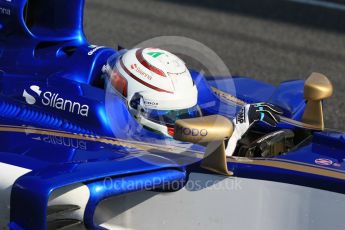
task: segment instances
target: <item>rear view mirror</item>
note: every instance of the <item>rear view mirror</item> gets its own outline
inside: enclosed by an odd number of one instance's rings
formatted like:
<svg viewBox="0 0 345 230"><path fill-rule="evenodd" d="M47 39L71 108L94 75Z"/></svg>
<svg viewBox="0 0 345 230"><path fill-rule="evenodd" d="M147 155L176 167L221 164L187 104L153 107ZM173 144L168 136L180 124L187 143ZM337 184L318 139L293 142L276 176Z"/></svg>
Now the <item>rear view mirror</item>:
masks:
<svg viewBox="0 0 345 230"><path fill-rule="evenodd" d="M187 142L196 143L206 143L216 141L222 141L226 139L230 138L233 132L233 126L232 122L228 119L222 116L218 115L211 115L213 116L208 116L196 118L177 120L175 124L175 128L174 137L175 139Z"/></svg>
<svg viewBox="0 0 345 230"><path fill-rule="evenodd" d="M225 149L225 141L229 139L232 135L234 126L232 122L228 119L222 116L218 115L211 115L213 116L208 116L196 118L177 120L175 124L174 139L186 142L189 142L199 144L206 145L206 152L203 160L200 166L211 171L216 172L223 175L232 175L232 172L228 172L227 163Z"/></svg>
<svg viewBox="0 0 345 230"><path fill-rule="evenodd" d="M308 124L313 125L319 127L322 131L324 128L324 117L323 113L322 100L326 99L332 96L333 92L333 88L332 84L327 77L319 73L312 73L310 77L305 81L304 90L304 96L307 102L306 108L303 116L302 121Z"/></svg>

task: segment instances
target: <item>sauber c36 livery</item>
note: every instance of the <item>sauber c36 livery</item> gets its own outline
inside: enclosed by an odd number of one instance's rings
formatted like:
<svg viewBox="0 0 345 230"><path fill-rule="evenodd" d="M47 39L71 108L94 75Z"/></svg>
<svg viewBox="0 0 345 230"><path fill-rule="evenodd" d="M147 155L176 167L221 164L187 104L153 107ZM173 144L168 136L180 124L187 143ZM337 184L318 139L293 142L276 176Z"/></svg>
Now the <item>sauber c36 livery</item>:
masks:
<svg viewBox="0 0 345 230"><path fill-rule="evenodd" d="M250 78L238 76L229 77L205 76L194 70L188 70L198 91L197 102L202 112L202 117L177 120L175 126L168 129L171 138L145 128L135 119L121 96L108 90L104 70L108 63L122 51L89 44L83 32L83 0L0 0L0 229L24 230L59 229L301 229L344 229L345 205L345 133L324 128L322 101L331 96L333 89L329 80L322 74L314 73L306 80L287 81L275 86ZM234 128L231 122L245 104L268 102L284 111L276 128L257 122L239 141L232 156L227 156L225 150Z"/></svg>

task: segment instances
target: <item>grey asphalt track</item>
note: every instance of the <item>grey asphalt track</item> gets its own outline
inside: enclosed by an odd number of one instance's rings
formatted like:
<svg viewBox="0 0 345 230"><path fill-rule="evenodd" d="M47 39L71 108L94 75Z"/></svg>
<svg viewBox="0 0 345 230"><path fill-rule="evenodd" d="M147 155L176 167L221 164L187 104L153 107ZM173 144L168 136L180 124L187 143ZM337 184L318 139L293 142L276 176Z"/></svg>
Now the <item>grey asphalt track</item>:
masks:
<svg viewBox="0 0 345 230"><path fill-rule="evenodd" d="M85 32L91 42L98 45L104 45L115 47L119 44L127 48L131 47L144 40L158 36L167 35L174 35L183 36L198 40L212 49L219 55L228 66L232 74L248 76L275 84L285 80L294 79L304 79L313 71L324 73L331 79L335 87L335 95L326 102L326 126L345 130L345 21L345 11L280 0L233 0L229 1L211 0L86 0L85 21Z"/></svg>

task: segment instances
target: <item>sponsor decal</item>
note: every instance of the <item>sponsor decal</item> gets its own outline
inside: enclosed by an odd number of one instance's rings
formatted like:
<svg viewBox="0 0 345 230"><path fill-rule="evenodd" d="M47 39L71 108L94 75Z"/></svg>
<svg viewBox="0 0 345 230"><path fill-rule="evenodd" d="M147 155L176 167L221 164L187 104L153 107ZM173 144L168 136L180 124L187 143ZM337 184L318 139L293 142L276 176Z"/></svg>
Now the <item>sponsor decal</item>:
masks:
<svg viewBox="0 0 345 230"><path fill-rule="evenodd" d="M75 139L65 137L51 136L46 136L42 137L37 137L41 139L37 139L35 140L40 140L48 144L57 145L76 149L85 150L87 149L86 145L86 141Z"/></svg>
<svg viewBox="0 0 345 230"><path fill-rule="evenodd" d="M104 48L104 46L100 46L90 45L89 48L91 49L93 49L88 52L88 56L92 56L94 53L100 49Z"/></svg>
<svg viewBox="0 0 345 230"><path fill-rule="evenodd" d="M186 136L196 136L194 137L199 136L204 137L208 135L208 131L205 129L185 128L178 127L176 131L178 133L180 133Z"/></svg>
<svg viewBox="0 0 345 230"><path fill-rule="evenodd" d="M3 7L0 7L0 14L6 15L9 16L11 15L11 10L7 8Z"/></svg>
<svg viewBox="0 0 345 230"><path fill-rule="evenodd" d="M159 92L164 92L168 93L173 94L173 92L169 91L166 90L155 86L150 84L147 82L136 76L127 68L123 62L122 58L120 58L120 64L124 71L133 79L138 82L139 82L144 85L150 88ZM133 68L135 68L134 65Z"/></svg>
<svg viewBox="0 0 345 230"><path fill-rule="evenodd" d="M148 79L148 80L152 80L152 76L151 76L143 71L140 67L137 66L137 64L133 64L130 66L132 70L136 71L138 73L142 76Z"/></svg>
<svg viewBox="0 0 345 230"><path fill-rule="evenodd" d="M329 159L321 158L319 158L315 160L315 163L319 165L329 166L333 164L333 161Z"/></svg>
<svg viewBox="0 0 345 230"><path fill-rule="evenodd" d="M150 101L145 100L144 103L145 105L152 106L157 106L160 104L158 102Z"/></svg>
<svg viewBox="0 0 345 230"><path fill-rule="evenodd" d="M25 98L27 104L32 105L36 103L36 98L31 95L24 89L23 93L23 97ZM40 87L35 85L31 85L33 86L30 86L30 88L37 96L41 96L42 92L40 89Z"/></svg>
<svg viewBox="0 0 345 230"><path fill-rule="evenodd" d="M246 122L245 111L245 107L243 107L239 112L236 118L236 122L238 125L238 123L242 124Z"/></svg>
<svg viewBox="0 0 345 230"><path fill-rule="evenodd" d="M33 85L29 89L33 92L31 93L24 89L23 93L22 97L23 96L27 104L32 105L36 104L38 99L41 103L42 105L65 111L87 117L89 112L89 106L85 104L82 104L78 102L66 99L60 96L59 93L56 93L48 91L43 92L41 91L39 86Z"/></svg>
<svg viewBox="0 0 345 230"><path fill-rule="evenodd" d="M162 52L148 52L147 54L153 57L154 58L156 58L162 55L163 54L165 53Z"/></svg>

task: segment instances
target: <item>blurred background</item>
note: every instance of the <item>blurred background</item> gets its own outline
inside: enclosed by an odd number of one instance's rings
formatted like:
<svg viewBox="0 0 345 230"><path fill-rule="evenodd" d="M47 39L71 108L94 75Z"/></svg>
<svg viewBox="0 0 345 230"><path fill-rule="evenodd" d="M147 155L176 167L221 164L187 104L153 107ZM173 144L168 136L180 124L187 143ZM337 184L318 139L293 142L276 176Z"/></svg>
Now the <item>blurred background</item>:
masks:
<svg viewBox="0 0 345 230"><path fill-rule="evenodd" d="M143 41L157 36L170 35L185 36L199 41L214 50L228 66L233 75L248 76L277 85L281 81L292 79L306 79L311 72L320 72L329 77L335 86L334 96L326 102L326 126L345 130L345 1L341 0L326 1L312 0L159 0L86 0L85 19L85 32L90 42L94 44L110 46L116 48L118 44L128 49Z"/></svg>

